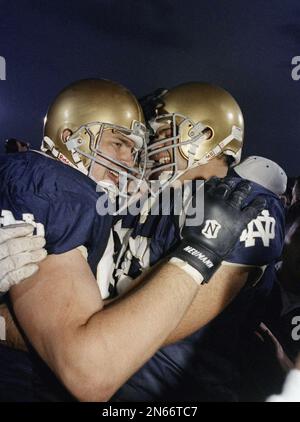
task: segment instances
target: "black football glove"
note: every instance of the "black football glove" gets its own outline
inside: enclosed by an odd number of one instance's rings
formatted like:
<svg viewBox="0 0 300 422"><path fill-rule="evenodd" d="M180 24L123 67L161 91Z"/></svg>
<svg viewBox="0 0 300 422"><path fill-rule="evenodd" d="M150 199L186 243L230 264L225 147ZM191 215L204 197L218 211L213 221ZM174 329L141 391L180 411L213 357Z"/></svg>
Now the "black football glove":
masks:
<svg viewBox="0 0 300 422"><path fill-rule="evenodd" d="M204 222L199 226L188 226L185 224L182 230L182 239L178 247L171 254L171 262L176 264L183 269L190 273L199 284L208 282L223 260L230 252L238 240L243 230L247 228L248 223L258 215L266 207L266 201L262 198L258 197L251 204L246 207L242 208L242 205L249 194L251 190L251 182L243 181L236 184L236 180L227 177L223 179L213 178L205 183L204 204ZM192 197L191 204L195 203L195 199L196 191Z"/></svg>

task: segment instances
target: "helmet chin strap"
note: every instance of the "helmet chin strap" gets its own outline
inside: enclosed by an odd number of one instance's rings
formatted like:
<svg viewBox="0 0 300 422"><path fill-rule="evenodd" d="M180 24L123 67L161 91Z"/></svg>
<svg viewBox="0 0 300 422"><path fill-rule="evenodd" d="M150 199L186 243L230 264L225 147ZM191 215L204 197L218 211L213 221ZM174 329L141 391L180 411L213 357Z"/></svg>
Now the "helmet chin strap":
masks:
<svg viewBox="0 0 300 422"><path fill-rule="evenodd" d="M49 137L45 136L43 139L41 147L41 151L45 153L50 152L53 157L58 160L78 170L86 175L88 174L88 171L83 164L78 153L76 151L72 152L71 150L73 161L74 159L74 163L73 163L63 154L58 150L55 148L55 144L54 143Z"/></svg>

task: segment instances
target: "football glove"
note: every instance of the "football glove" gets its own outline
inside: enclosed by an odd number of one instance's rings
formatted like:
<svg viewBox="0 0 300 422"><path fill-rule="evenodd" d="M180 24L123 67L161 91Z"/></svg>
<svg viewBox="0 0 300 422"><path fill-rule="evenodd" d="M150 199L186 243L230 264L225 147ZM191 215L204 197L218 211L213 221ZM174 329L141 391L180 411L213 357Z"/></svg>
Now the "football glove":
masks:
<svg viewBox="0 0 300 422"><path fill-rule="evenodd" d="M34 227L30 224L16 224L3 227L0 228L0 292L4 293L8 291L10 287L33 275L38 269L37 263L45 258L47 254L46 250L44 249L45 241L44 237L33 235Z"/></svg>
<svg viewBox="0 0 300 422"><path fill-rule="evenodd" d="M204 202L204 222L198 226L192 226L184 225L181 233L182 239L178 246L171 254L171 262L184 270L191 275L198 284L207 283L218 268L223 260L233 248L238 240L242 232L247 226L250 221L255 218L265 208L266 204L264 198L258 197L246 207L243 207L244 202L249 195L251 190L251 182L243 181L238 183L232 178L226 178L222 179L214 178L205 183ZM191 205L195 204L195 199L196 191L191 199Z"/></svg>

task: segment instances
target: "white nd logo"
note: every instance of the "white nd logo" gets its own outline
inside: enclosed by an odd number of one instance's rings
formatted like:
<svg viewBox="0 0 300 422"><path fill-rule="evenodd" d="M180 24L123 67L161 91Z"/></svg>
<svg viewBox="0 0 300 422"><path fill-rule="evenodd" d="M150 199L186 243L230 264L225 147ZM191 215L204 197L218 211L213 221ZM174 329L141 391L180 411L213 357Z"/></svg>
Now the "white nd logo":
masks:
<svg viewBox="0 0 300 422"><path fill-rule="evenodd" d="M202 229L202 233L207 239L217 238L219 230L220 230L221 226L216 220L206 220L205 225L206 226Z"/></svg>
<svg viewBox="0 0 300 422"><path fill-rule="evenodd" d="M7 210L2 210L0 214L0 227L5 226L3 227L10 225L26 223L31 224L35 229L35 235L44 237L45 235L44 225L41 223L36 223L34 220L34 215L29 213L23 213L22 216L22 220L15 220L15 219L11 211Z"/></svg>
<svg viewBox="0 0 300 422"><path fill-rule="evenodd" d="M255 245L256 238L260 238L262 241L264 246L267 247L270 245L270 240L275 239L275 226L276 222L274 218L270 216L269 211L264 209L259 216L255 219L250 222L247 227L242 233L240 239L241 242L245 241L245 247L251 247Z"/></svg>

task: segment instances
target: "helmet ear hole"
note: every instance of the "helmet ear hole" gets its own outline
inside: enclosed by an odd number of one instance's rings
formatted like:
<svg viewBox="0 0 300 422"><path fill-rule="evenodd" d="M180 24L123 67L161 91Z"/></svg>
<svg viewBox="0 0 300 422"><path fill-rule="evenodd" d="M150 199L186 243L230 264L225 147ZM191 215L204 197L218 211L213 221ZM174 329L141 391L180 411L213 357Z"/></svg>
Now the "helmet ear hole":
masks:
<svg viewBox="0 0 300 422"><path fill-rule="evenodd" d="M70 129L67 128L63 130L61 134L61 139L63 143L66 143L70 137L73 133Z"/></svg>
<svg viewBox="0 0 300 422"><path fill-rule="evenodd" d="M157 119L161 119L167 116L175 121L179 127L179 136L178 143L182 144L181 146L183 154L189 157L189 167L194 166L196 162L200 165L207 163L209 160L223 153L230 153L234 158L235 163L239 163L243 139L243 130L244 126L242 113L238 104L231 94L222 88L205 82L189 82L174 87L168 90L163 96L164 105L163 110L158 109L158 114Z"/></svg>
<svg viewBox="0 0 300 422"><path fill-rule="evenodd" d="M206 136L206 140L211 140L209 139L213 138L214 134L214 132L212 128L208 127L206 129L205 128L203 132Z"/></svg>

